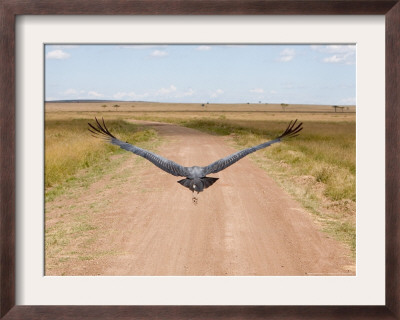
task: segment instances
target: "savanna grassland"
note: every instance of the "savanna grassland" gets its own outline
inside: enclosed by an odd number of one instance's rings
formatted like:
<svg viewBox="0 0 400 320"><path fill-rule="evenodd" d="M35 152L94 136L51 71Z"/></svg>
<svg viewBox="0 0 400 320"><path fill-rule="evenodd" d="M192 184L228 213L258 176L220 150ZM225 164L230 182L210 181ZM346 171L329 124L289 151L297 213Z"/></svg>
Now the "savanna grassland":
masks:
<svg viewBox="0 0 400 320"><path fill-rule="evenodd" d="M108 126L117 137L144 148L154 151L165 141L154 130L129 122L129 120L145 120L172 123L196 129L214 135L225 136L229 144L238 150L272 139L283 131L290 120L297 119L305 124L299 137L249 155L254 162L263 169L306 209L322 229L349 247L355 257L356 203L356 122L354 106L335 111L331 106L314 106L292 105L286 106L253 104L221 105L134 103L116 103L46 103L45 134L45 184L46 206L46 271L74 256L81 260L94 259L99 255L113 255L117 252L104 252L90 253L85 251L99 236L100 230L83 211L71 209L62 221L51 213L64 205L58 200L70 192L76 198L101 176L107 175L110 168L117 168L122 161L131 155L115 147L93 138L87 130L87 123L95 117L104 118ZM68 246L67 236L82 238L83 247L65 252L64 248ZM115 177L115 181L123 178L123 174Z"/></svg>

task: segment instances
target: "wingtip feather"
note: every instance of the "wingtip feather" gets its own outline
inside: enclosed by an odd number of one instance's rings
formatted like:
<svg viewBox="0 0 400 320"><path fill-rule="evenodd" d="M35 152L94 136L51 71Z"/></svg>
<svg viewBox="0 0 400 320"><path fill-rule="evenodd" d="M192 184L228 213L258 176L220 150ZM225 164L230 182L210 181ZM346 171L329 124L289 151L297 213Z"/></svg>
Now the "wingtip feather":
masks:
<svg viewBox="0 0 400 320"><path fill-rule="evenodd" d="M303 127L302 128L303 123L301 121L296 127L297 120L298 119L290 121L290 122L286 129L281 135L277 137L277 139L290 138L292 138L298 136Z"/></svg>
<svg viewBox="0 0 400 320"><path fill-rule="evenodd" d="M106 126L104 119L105 118L102 118L103 126L97 118L96 116L95 118L95 125L88 123L89 127L88 129L95 137L104 139L105 140L111 140L112 138L116 139L117 138L113 135L111 133ZM96 128L95 126L96 124Z"/></svg>

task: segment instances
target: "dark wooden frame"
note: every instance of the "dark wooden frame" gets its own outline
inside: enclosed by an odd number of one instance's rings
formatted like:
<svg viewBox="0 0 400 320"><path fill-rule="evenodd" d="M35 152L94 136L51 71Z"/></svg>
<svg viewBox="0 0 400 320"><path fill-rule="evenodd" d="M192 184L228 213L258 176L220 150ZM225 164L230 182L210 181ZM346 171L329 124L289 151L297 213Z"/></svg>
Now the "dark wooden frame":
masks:
<svg viewBox="0 0 400 320"><path fill-rule="evenodd" d="M13 319L171 319L400 319L399 265L400 261L400 221L399 217L400 201L400 173L399 169L400 155L400 5L397 0L203 0L0 0L0 77L0 181L1 185L0 194L0 318ZM293 15L350 15L385 15L386 21L386 302L384 306L183 306L15 306L15 299L15 119L15 23L17 15L46 15L48 14L66 15L71 14L105 15L168 14L191 15L195 14L216 15L266 14Z"/></svg>

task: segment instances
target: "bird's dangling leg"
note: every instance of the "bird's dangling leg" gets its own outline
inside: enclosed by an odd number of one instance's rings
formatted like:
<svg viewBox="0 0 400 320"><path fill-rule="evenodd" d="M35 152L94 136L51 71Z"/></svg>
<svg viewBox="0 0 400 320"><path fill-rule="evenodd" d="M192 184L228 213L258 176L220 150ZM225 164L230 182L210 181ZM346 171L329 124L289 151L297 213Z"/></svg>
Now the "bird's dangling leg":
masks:
<svg viewBox="0 0 400 320"><path fill-rule="evenodd" d="M192 197L192 201L194 205L197 205L198 201L198 199L195 195L193 190Z"/></svg>

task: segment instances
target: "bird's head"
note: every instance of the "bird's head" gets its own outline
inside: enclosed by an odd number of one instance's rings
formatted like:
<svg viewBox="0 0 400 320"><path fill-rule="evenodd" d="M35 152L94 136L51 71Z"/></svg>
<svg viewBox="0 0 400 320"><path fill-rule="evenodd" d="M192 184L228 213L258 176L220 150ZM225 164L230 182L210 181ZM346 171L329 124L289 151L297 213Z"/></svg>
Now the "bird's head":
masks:
<svg viewBox="0 0 400 320"><path fill-rule="evenodd" d="M200 180L202 179L193 179L192 182L191 188L190 188L192 191L201 192L204 190L204 185L202 181Z"/></svg>

